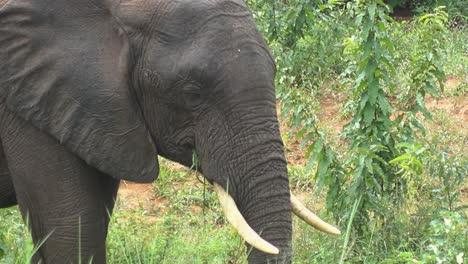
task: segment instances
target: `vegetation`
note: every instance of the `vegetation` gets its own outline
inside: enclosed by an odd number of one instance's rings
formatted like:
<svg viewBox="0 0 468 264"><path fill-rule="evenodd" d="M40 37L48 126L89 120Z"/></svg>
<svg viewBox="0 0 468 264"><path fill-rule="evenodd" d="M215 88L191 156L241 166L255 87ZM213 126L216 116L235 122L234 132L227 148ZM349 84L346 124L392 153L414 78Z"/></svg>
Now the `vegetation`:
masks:
<svg viewBox="0 0 468 264"><path fill-rule="evenodd" d="M337 223L345 233L342 237L331 237L317 232L296 219L294 223L294 263L465 263L467 259L467 189L465 177L468 173L468 160L465 148L467 133L465 112L468 81L468 30L466 26L466 1L366 0L347 1L337 0L248 0L260 29L268 40L278 64L277 93L281 114L283 137L286 144L292 190L317 213ZM160 179L155 183L149 196L139 203L131 204L126 196L119 199L109 235L108 246L109 263L245 263L247 253L244 244L223 218L210 187L196 179L198 175L164 161ZM0 263L26 263L34 249L16 208L0 211ZM394 20L391 14L398 8L408 8L413 17Z"/></svg>
<svg viewBox="0 0 468 264"><path fill-rule="evenodd" d="M443 252L432 251L432 256L428 258L426 243L432 239L427 235L437 218L455 211L462 227L466 227L465 201L460 200L467 168L466 155L463 151L466 134L465 126L463 140L451 144L443 139L448 135L434 132L431 110L426 107L426 101L444 96L461 96L465 101L467 72L466 49L466 7L459 1L391 1L394 8L410 7L415 15L410 21L395 21L389 16L393 11L382 1L251 1L258 11L256 15L271 43L279 64L278 91L284 120L289 121L290 131L288 138L296 138L304 150L307 161L306 171L314 173L319 188L327 192L327 208L347 230L339 262L367 263L438 262L457 263L466 251L466 245L457 249L459 259L445 257ZM321 102L328 97L344 100L340 113L344 126L341 134L326 133L319 118ZM443 91L448 77L462 80L453 91ZM445 244L443 239L438 239L444 246L453 249L454 245ZM454 51L461 60L452 57ZM459 241L465 241L464 232Z"/></svg>

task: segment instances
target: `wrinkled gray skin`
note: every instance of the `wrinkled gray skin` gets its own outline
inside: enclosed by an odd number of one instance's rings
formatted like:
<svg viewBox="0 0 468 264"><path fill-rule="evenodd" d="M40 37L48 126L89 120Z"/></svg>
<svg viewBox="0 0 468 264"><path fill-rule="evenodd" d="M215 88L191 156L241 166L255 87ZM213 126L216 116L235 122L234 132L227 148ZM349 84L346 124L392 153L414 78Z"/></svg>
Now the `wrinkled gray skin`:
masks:
<svg viewBox="0 0 468 264"><path fill-rule="evenodd" d="M81 241L81 258L85 263L92 257L94 263L105 263L105 242L108 224L119 182L123 179L139 182L150 182L156 179L159 171L156 155L160 155L191 167L193 150L198 154L203 174L211 183L216 182L229 191L249 225L265 239L280 249L280 255L269 255L253 249L249 257L249 263L291 263L291 209L286 164L276 115L274 85L275 66L264 40L255 27L252 17L241 0L136 0L132 1L104 0L0 0L0 208L19 204L24 218L29 217L33 238L37 242L48 236L33 262L52 263L78 262L78 245Z"/></svg>

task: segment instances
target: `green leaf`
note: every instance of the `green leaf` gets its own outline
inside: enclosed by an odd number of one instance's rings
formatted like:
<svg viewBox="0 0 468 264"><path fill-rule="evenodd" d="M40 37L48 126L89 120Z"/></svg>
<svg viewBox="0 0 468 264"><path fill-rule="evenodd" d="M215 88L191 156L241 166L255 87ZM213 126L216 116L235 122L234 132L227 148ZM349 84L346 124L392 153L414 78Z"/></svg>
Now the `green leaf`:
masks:
<svg viewBox="0 0 468 264"><path fill-rule="evenodd" d="M309 151L307 152L312 153L313 151L314 155L309 159L309 162L315 163L317 159L319 154L323 152L322 151L324 144L323 139L319 137L319 139L318 137L310 147L309 145Z"/></svg>
<svg viewBox="0 0 468 264"><path fill-rule="evenodd" d="M374 79L368 84L368 88L369 102L371 105L375 105L376 103L379 90L378 79Z"/></svg>
<svg viewBox="0 0 468 264"><path fill-rule="evenodd" d="M373 59L369 60L369 61L365 70L366 74L367 81L370 82L375 78L375 74L377 67L377 62Z"/></svg>
<svg viewBox="0 0 468 264"><path fill-rule="evenodd" d="M372 23L375 19L375 14L377 6L376 6L375 2L374 2L370 4L368 8L369 18L370 16L370 20Z"/></svg>
<svg viewBox="0 0 468 264"><path fill-rule="evenodd" d="M370 58L372 51L374 51L374 47L375 42L371 40L368 39L365 43L364 46L363 58L368 59L366 58ZM370 62L367 65L368 68L368 65Z"/></svg>
<svg viewBox="0 0 468 264"><path fill-rule="evenodd" d="M366 169L370 172L369 173L373 174L373 160L371 159L366 159L365 165Z"/></svg>
<svg viewBox="0 0 468 264"><path fill-rule="evenodd" d="M364 123L367 127L368 126L371 124L375 117L375 106L371 105L372 104L367 103L363 111L363 115Z"/></svg>
<svg viewBox="0 0 468 264"><path fill-rule="evenodd" d="M295 138L298 139L302 138L303 135L307 132L308 132L308 128L306 127L302 127L304 128L300 129L300 131L296 133Z"/></svg>
<svg viewBox="0 0 468 264"><path fill-rule="evenodd" d="M379 95L377 97L379 106L384 114L389 115L390 115L390 106L386 97L385 96L384 92L381 90L379 90Z"/></svg>
<svg viewBox="0 0 468 264"><path fill-rule="evenodd" d="M419 155L425 152L427 149L423 147L421 147L419 148L415 151L416 156L417 155Z"/></svg>
<svg viewBox="0 0 468 264"><path fill-rule="evenodd" d="M365 14L361 13L359 14L358 14L355 20L355 24L358 26L360 26L362 22L364 15Z"/></svg>
<svg viewBox="0 0 468 264"><path fill-rule="evenodd" d="M398 163L399 163L403 161L407 161L410 157L411 156L407 153L404 154L395 158L388 162L391 164Z"/></svg>
<svg viewBox="0 0 468 264"><path fill-rule="evenodd" d="M367 104L369 100L369 96L368 93L365 93L361 98L359 104L359 109L360 111L364 110L364 109Z"/></svg>
<svg viewBox="0 0 468 264"><path fill-rule="evenodd" d="M304 147L315 135L315 133L309 133L301 142L299 146L300 149L304 148Z"/></svg>
<svg viewBox="0 0 468 264"><path fill-rule="evenodd" d="M319 178L323 178L329 176L329 168L330 162L326 157L326 155L322 155L323 159L320 160L318 164L317 171L317 175L318 173Z"/></svg>

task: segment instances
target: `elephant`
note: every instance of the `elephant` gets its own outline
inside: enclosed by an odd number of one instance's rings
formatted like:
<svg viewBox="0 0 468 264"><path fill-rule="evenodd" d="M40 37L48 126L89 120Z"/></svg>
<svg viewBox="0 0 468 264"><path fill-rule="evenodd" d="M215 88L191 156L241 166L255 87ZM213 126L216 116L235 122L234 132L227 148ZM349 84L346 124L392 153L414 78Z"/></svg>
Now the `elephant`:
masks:
<svg viewBox="0 0 468 264"><path fill-rule="evenodd" d="M287 166L276 111L275 83L276 65L266 42L256 26L247 5L241 0L6 0L0 0L0 208L18 204L24 220L28 223L34 243L42 245L33 257L33 263L75 263L79 259L96 263L106 263L105 242L110 219L120 180L143 183L156 181L159 171L158 155L189 167L193 165L193 153L197 154L201 172L217 193L226 218L253 249L248 257L249 263L292 263L292 211L313 226L332 234L339 234L339 229L320 220L290 193Z"/></svg>

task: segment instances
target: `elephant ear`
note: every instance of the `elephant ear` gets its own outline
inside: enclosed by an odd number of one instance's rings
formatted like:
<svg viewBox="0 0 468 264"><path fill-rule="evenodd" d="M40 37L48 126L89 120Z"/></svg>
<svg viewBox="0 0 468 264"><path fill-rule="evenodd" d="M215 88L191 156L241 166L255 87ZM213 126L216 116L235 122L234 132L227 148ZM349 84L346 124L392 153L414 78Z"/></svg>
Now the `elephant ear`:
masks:
<svg viewBox="0 0 468 264"><path fill-rule="evenodd" d="M159 168L156 155L156 148L147 130L137 103L130 89L128 40L102 1L94 0L27 0L17 1L0 0L0 104L6 104L8 110L30 122L39 129L51 135L92 166L116 178L140 182L151 182L157 177Z"/></svg>

